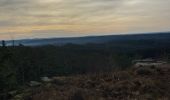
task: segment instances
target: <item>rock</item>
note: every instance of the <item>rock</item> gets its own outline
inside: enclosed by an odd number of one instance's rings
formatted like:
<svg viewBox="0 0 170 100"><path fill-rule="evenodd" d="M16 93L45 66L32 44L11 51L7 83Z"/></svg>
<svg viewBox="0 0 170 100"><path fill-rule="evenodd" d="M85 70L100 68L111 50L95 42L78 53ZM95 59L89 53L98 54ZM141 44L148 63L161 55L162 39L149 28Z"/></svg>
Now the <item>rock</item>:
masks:
<svg viewBox="0 0 170 100"><path fill-rule="evenodd" d="M44 82L51 82L53 80L48 78L49 77L41 77L41 80Z"/></svg>
<svg viewBox="0 0 170 100"><path fill-rule="evenodd" d="M11 91L7 93L12 96L16 95L18 91L16 90L15 91Z"/></svg>
<svg viewBox="0 0 170 100"><path fill-rule="evenodd" d="M12 99L15 100L23 100L23 94L19 94L17 95Z"/></svg>
<svg viewBox="0 0 170 100"><path fill-rule="evenodd" d="M29 85L29 86L33 87L40 86L42 84L39 82L35 81L31 81Z"/></svg>

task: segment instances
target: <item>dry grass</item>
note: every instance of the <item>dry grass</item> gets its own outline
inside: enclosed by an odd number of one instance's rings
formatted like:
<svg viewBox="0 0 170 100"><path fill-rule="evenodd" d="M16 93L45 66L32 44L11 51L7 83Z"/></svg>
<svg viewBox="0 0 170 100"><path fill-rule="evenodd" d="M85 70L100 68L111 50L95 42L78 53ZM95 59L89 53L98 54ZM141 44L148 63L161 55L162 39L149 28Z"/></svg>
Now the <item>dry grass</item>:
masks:
<svg viewBox="0 0 170 100"><path fill-rule="evenodd" d="M52 82L50 83L45 83L39 87L33 88L28 88L23 90L21 94L28 94L26 95L22 95L20 99L16 99L14 95L15 100L169 100L170 98L169 92L170 90L169 85L170 87L170 66L168 67L151 68L135 69L131 70L123 71L108 73L86 75L82 75L66 77L54 77Z"/></svg>

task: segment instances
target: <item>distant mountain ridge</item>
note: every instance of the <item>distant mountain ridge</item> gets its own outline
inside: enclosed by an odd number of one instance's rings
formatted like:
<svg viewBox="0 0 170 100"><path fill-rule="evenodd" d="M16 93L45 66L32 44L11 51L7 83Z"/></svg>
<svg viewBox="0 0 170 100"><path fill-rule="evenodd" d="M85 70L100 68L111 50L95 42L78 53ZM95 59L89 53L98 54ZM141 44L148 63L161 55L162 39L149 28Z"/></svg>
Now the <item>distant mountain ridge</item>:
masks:
<svg viewBox="0 0 170 100"><path fill-rule="evenodd" d="M137 40L151 40L158 41L165 40L170 41L170 32L161 32L163 33L159 32L161 33L156 33L140 34L136 34L120 35L114 35L98 36L94 36L78 37L62 38L54 38L38 39L27 39L19 40L15 40L15 45L24 44L22 45L29 46L34 46L51 45L57 45L74 44L78 44L82 45L80 44L97 43L97 44L100 43L104 43L118 41L123 41L132 40L130 41ZM7 45L11 45L12 43L12 41L7 41Z"/></svg>

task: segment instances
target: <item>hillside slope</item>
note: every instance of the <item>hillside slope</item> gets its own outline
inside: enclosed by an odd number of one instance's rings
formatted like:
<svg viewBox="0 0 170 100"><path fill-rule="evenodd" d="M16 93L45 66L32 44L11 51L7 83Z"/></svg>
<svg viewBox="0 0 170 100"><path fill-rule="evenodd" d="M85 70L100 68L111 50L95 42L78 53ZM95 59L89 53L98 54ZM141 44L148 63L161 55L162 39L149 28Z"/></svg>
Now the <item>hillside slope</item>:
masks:
<svg viewBox="0 0 170 100"><path fill-rule="evenodd" d="M26 87L17 91L11 93L14 93L10 95L13 97L12 98L11 100L169 100L170 98L170 94L169 96L170 90L170 67L167 63L167 65L163 65L158 67L151 66L153 67L147 67L133 68L129 70L123 71L117 71L110 73L97 74L85 75L81 75L66 77L55 77L51 78L51 81L47 82L42 82L41 86L31 87Z"/></svg>

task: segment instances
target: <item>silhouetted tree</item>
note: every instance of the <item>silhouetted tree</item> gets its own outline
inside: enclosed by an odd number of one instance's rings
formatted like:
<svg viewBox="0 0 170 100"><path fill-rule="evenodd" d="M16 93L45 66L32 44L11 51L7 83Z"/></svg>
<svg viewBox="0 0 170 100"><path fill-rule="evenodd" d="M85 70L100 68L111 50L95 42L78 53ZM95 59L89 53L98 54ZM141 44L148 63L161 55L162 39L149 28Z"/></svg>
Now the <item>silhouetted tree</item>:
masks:
<svg viewBox="0 0 170 100"><path fill-rule="evenodd" d="M2 41L2 46L5 47L6 45L5 41L3 39Z"/></svg>
<svg viewBox="0 0 170 100"><path fill-rule="evenodd" d="M19 43L19 45L20 47L25 46L21 43Z"/></svg>

